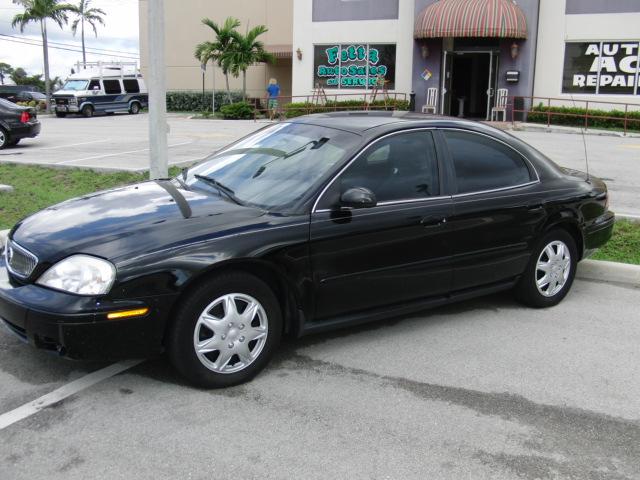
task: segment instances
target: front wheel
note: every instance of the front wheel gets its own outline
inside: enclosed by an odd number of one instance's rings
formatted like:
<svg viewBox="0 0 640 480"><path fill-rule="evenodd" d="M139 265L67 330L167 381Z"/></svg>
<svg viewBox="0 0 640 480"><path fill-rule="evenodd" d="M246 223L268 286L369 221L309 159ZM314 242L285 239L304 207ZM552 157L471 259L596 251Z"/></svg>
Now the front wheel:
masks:
<svg viewBox="0 0 640 480"><path fill-rule="evenodd" d="M250 380L266 366L280 341L282 330L282 319L278 301L270 288L258 278L241 272L234 272L215 277L198 285L180 304L167 338L167 349L171 362L180 373L198 387L217 388L236 385Z"/></svg>
<svg viewBox="0 0 640 480"><path fill-rule="evenodd" d="M67 114L65 113L67 112L60 112L56 111L55 114L57 118L65 118Z"/></svg>
<svg viewBox="0 0 640 480"><path fill-rule="evenodd" d="M81 112L83 116L88 118L93 116L94 112L94 108L90 105L86 105L82 108Z"/></svg>
<svg viewBox="0 0 640 480"><path fill-rule="evenodd" d="M572 285L575 276L577 264L577 250L575 241L569 233L559 228L546 233L534 249L529 263L524 273L515 288L516 297L525 305L536 308L542 308L557 305L568 293Z"/></svg>

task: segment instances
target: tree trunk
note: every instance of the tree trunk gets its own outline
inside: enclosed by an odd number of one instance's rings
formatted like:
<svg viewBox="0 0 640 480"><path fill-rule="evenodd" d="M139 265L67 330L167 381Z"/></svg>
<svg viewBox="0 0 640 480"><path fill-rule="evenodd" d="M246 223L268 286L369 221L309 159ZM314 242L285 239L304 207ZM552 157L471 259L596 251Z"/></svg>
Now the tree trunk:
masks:
<svg viewBox="0 0 640 480"><path fill-rule="evenodd" d="M81 30L82 44L83 64L84 69L86 69L86 60L85 45L85 41L84 22L84 17L81 21Z"/></svg>
<svg viewBox="0 0 640 480"><path fill-rule="evenodd" d="M50 111L51 86L50 85L49 69L48 46L46 24L46 18L40 21L41 25L41 29L43 41L44 72L45 80L46 109L46 112L49 113Z"/></svg>
<svg viewBox="0 0 640 480"><path fill-rule="evenodd" d="M247 100L246 93L246 70L243 70L243 101L247 102L245 101Z"/></svg>
<svg viewBox="0 0 640 480"><path fill-rule="evenodd" d="M230 91L229 81L228 72L225 72L225 76L227 95L229 105L230 104L232 103L232 99Z"/></svg>

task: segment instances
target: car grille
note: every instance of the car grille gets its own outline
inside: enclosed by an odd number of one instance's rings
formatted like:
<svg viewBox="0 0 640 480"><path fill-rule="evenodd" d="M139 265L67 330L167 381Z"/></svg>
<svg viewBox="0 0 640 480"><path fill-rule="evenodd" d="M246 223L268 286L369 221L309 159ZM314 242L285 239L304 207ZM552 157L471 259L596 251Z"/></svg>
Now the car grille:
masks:
<svg viewBox="0 0 640 480"><path fill-rule="evenodd" d="M5 251L5 258L8 269L13 274L21 278L25 278L29 277L35 268L38 262L37 257L13 241L8 239Z"/></svg>
<svg viewBox="0 0 640 480"><path fill-rule="evenodd" d="M58 105L68 105L70 102L71 98L67 97L54 97L55 103Z"/></svg>

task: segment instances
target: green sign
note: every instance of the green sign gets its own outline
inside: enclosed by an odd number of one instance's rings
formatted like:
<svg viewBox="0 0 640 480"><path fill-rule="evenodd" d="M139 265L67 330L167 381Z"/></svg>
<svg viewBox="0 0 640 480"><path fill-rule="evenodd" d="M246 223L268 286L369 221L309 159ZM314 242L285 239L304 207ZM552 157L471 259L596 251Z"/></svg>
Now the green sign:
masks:
<svg viewBox="0 0 640 480"><path fill-rule="evenodd" d="M395 45L371 45L352 44L348 45L315 46L315 81L325 88L356 88L367 89L377 84L380 85L384 84L391 89L395 79Z"/></svg>

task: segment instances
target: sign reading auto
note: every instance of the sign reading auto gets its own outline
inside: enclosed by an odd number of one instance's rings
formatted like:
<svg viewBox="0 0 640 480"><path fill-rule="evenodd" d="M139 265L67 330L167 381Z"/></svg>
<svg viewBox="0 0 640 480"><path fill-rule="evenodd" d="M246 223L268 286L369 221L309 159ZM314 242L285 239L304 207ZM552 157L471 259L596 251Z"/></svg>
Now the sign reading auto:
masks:
<svg viewBox="0 0 640 480"><path fill-rule="evenodd" d="M629 95L638 94L639 61L640 43L636 42L593 42L589 43L566 43L563 83L563 93L623 94Z"/></svg>
<svg viewBox="0 0 640 480"><path fill-rule="evenodd" d="M315 45L314 58L315 83L327 88L356 88L363 89L372 88L376 83L381 84L383 80L388 88L392 89L395 78L395 45L373 45L352 44L348 45Z"/></svg>

